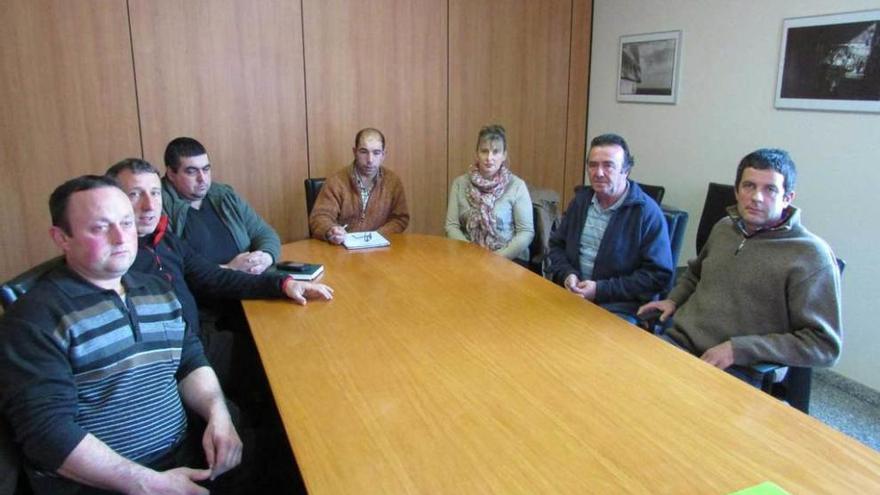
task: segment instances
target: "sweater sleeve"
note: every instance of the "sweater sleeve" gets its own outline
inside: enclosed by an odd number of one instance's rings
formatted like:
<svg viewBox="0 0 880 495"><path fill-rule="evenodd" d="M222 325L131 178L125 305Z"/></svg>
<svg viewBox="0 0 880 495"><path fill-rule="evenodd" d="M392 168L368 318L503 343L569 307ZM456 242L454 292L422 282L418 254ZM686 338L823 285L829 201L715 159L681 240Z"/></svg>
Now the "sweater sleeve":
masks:
<svg viewBox="0 0 880 495"><path fill-rule="evenodd" d="M273 262L277 262L280 258L281 252L281 246L280 239L275 230L242 198L234 193L237 208L241 217L245 223L244 227L251 241L249 248L250 251L264 251L272 256Z"/></svg>
<svg viewBox="0 0 880 495"><path fill-rule="evenodd" d="M447 237L452 239L464 241L469 241L469 240L460 221L461 211L459 205L459 200L465 196L466 192L466 185L461 176L453 181L449 196L448 201L445 229Z"/></svg>
<svg viewBox="0 0 880 495"><path fill-rule="evenodd" d="M87 434L76 422L77 406L77 392L72 373L64 351L48 332L30 323L8 315L0 320L0 401L3 413L10 423L15 439L22 447L24 455L39 467L54 472L59 468L70 453Z"/></svg>
<svg viewBox="0 0 880 495"><path fill-rule="evenodd" d="M183 271L187 284L192 291L200 295L214 298L241 299L282 298L281 284L285 276L276 272L268 271L259 275L255 275L235 270L225 269L216 264L209 261L197 252L184 240L169 237L168 241L173 249L180 253L184 263Z"/></svg>
<svg viewBox="0 0 880 495"><path fill-rule="evenodd" d="M517 257L525 250L529 247L535 235L533 217L533 205L527 187L523 181L518 180L516 184L517 189L513 207L514 235L509 244L496 252L501 255L509 259L513 259Z"/></svg>
<svg viewBox="0 0 880 495"><path fill-rule="evenodd" d="M676 284L667 297L675 303L677 307L681 307L689 298L696 288L698 281L699 283L702 258L698 256L688 262L687 269L678 278Z"/></svg>
<svg viewBox="0 0 880 495"><path fill-rule="evenodd" d="M575 225L578 216L577 212L580 207L577 194L571 201L559 224L558 228L552 232L550 237L548 257L550 261L549 272L551 279L557 284L562 285L567 277L571 274L579 275L579 269L574 266L567 256L567 240L569 237L569 230L579 228Z"/></svg>
<svg viewBox="0 0 880 495"><path fill-rule="evenodd" d="M397 175L389 177L392 179L388 185L392 196L391 201L391 210L385 223L376 230L382 235L400 233L404 232L408 225L409 221L409 215L403 186Z"/></svg>
<svg viewBox="0 0 880 495"><path fill-rule="evenodd" d="M759 362L768 362L796 366L832 366L839 358L842 345L840 291L840 275L835 263L832 258L803 279L794 281L788 290L787 299L790 317L791 330L779 328L779 332L761 335L745 335L731 338L734 351L735 364L749 365Z"/></svg>
<svg viewBox="0 0 880 495"><path fill-rule="evenodd" d="M673 273L672 258L667 226L659 208L649 206L645 209L641 229L639 252L640 260L637 268L628 274L597 281L597 285L595 303L602 303L620 301L637 301L646 302L652 300L659 293L667 289Z"/></svg>
<svg viewBox="0 0 880 495"><path fill-rule="evenodd" d="M179 382L185 378L193 371L199 368L210 365L206 358L202 344L196 333L187 325L184 336L182 347L180 364L176 373L176 379Z"/></svg>
<svg viewBox="0 0 880 495"><path fill-rule="evenodd" d="M314 239L326 240L326 235L328 230L337 224L341 211L343 189L345 185L340 183L339 175L335 175L328 178L318 194L309 217L309 225Z"/></svg>

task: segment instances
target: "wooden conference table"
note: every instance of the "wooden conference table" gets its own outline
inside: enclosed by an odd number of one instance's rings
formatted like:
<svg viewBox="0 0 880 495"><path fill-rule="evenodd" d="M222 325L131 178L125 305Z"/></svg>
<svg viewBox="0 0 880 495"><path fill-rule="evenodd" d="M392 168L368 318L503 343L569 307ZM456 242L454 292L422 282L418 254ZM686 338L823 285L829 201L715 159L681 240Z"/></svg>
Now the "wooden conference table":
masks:
<svg viewBox="0 0 880 495"><path fill-rule="evenodd" d="M470 244L426 235L395 235L389 248L357 252L311 240L284 245L284 259L324 263L327 272L322 281L336 289L336 299L300 307L285 301L247 301L246 310L283 422L310 494L410 493L442 494L475 493L624 493L723 494L772 480L790 493L880 493L880 454L680 351L515 264Z"/></svg>

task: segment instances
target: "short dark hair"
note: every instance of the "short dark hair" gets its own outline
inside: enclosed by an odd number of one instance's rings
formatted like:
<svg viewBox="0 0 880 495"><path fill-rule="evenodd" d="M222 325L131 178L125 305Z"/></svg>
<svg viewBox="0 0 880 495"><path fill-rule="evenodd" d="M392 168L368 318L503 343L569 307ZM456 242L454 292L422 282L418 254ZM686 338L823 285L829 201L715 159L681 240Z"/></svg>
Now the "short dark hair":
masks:
<svg viewBox="0 0 880 495"><path fill-rule="evenodd" d="M112 187L121 190L116 182L109 177L96 175L83 175L67 181L56 188L49 197L49 206L52 225L61 228L66 234L71 235L69 219L67 217L67 208L70 196L77 192L84 191L106 187Z"/></svg>
<svg viewBox="0 0 880 495"><path fill-rule="evenodd" d="M476 148L479 149L481 143L485 141L493 141L500 140L503 145L503 149L507 151L506 131L503 126L496 124L492 124L482 127L479 133Z"/></svg>
<svg viewBox="0 0 880 495"><path fill-rule="evenodd" d="M164 155L165 166L175 172L177 172L182 158L188 158L207 154L207 150L200 142L193 138L189 137L179 137L172 140L167 146Z"/></svg>
<svg viewBox="0 0 880 495"><path fill-rule="evenodd" d="M383 151L386 145L385 137L383 133L377 129L373 128L366 128L359 130L355 137L354 147L357 149L361 141L362 136L365 134L376 134L379 136L382 146Z"/></svg>
<svg viewBox="0 0 880 495"><path fill-rule="evenodd" d="M160 175L156 168L151 164L145 160L137 158L126 158L113 165L106 171L105 175L113 179L117 179L119 174L126 170L130 171L134 174L149 173Z"/></svg>
<svg viewBox="0 0 880 495"><path fill-rule="evenodd" d="M634 157L631 153L629 148L624 138L617 134L611 133L607 133L594 137L590 144L590 149L595 147L616 145L621 147L624 152L623 172L630 171L634 164Z"/></svg>
<svg viewBox="0 0 880 495"><path fill-rule="evenodd" d="M738 189L745 168L752 168L760 170L767 170L771 169L781 174L784 179L783 185L785 194L794 191L797 177L797 172L796 167L788 152L782 149L770 148L763 148L752 152L745 156L740 162L737 168L735 183L736 190Z"/></svg>

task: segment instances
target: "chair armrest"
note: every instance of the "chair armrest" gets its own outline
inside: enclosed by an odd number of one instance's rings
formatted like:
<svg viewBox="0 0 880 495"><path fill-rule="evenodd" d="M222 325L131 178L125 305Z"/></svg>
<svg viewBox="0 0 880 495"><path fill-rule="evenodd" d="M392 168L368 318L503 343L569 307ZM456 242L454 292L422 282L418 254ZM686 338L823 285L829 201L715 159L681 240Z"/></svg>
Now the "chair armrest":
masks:
<svg viewBox="0 0 880 495"><path fill-rule="evenodd" d="M662 322L658 319L662 313L659 309L651 309L636 316L638 320L637 325L641 328L656 335L663 335L671 322L672 318L668 318L666 321Z"/></svg>
<svg viewBox="0 0 880 495"><path fill-rule="evenodd" d="M757 363L747 367L751 372L761 377L762 384L761 387L765 392L772 394L773 385L783 381L788 371L788 367L778 363Z"/></svg>

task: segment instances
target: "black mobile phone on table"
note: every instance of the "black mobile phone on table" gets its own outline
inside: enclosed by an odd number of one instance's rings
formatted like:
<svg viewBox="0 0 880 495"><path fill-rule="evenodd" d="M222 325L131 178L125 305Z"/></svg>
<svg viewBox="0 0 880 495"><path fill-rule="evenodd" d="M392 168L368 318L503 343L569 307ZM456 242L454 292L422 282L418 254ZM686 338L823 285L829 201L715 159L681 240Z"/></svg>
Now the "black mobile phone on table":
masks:
<svg viewBox="0 0 880 495"><path fill-rule="evenodd" d="M303 272L308 264L300 262L292 261L282 261L277 263L276 267L278 270L292 272Z"/></svg>

